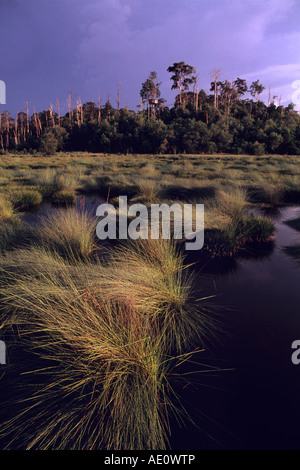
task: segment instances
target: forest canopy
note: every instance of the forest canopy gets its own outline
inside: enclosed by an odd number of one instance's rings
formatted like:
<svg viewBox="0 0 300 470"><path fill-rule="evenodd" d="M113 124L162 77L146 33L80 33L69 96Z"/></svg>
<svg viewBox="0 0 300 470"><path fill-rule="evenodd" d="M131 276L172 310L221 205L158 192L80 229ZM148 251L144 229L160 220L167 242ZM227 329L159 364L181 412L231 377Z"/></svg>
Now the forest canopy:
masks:
<svg viewBox="0 0 300 470"><path fill-rule="evenodd" d="M141 86L140 95L140 103L136 110L120 107L120 90L118 85L116 104L113 108L109 97L103 106L99 97L96 103L91 101L84 103L70 94L67 98L68 112L61 117L57 100L55 108L51 103L49 109L30 115L28 106L13 119L8 111L3 111L0 115L0 152L14 151L51 154L57 151L82 151L108 153L152 153L156 154L177 153L199 154L203 153L266 154L300 154L300 116L293 103L283 106L279 97L269 95L268 103L261 101L260 96L265 88L258 79L249 85L245 79L238 78L232 82L220 80L220 69L212 71L211 77L210 92L198 88L196 69L182 61L175 63L167 69L171 76L172 88L177 92L173 107L167 107L160 91L160 84L156 72L150 72L149 76Z"/></svg>

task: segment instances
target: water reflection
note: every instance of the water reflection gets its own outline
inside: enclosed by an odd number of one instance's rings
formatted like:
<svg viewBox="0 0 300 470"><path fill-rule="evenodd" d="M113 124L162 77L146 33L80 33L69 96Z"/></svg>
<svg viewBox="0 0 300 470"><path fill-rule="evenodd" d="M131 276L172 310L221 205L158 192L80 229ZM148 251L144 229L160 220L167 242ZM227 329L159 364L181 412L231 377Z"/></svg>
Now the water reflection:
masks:
<svg viewBox="0 0 300 470"><path fill-rule="evenodd" d="M261 215L270 219L271 220L275 221L280 219L282 215L282 208L275 206L273 207L261 207L259 211Z"/></svg>

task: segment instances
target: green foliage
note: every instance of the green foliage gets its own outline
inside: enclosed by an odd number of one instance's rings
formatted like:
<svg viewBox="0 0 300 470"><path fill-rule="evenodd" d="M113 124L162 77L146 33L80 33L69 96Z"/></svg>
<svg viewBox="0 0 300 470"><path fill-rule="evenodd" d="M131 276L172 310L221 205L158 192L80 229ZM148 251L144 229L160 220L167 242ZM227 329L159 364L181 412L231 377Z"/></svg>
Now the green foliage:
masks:
<svg viewBox="0 0 300 470"><path fill-rule="evenodd" d="M38 122L36 115L32 116L29 125L29 132L25 140L16 144L14 120L10 118L11 124L8 137L4 142L3 154L9 150L15 150L33 153L39 151L49 156L58 151L85 151L97 153L135 154L218 153L250 154L260 156L264 154L300 155L300 117L292 104L286 106L278 106L273 102L267 105L259 99L265 87L257 79L248 87L246 80L239 78L231 82L227 80L212 82L212 94L208 94L203 90L198 91L194 67L182 61L174 64L167 69L171 73L172 89L180 90L174 101L174 108L165 107L165 101L160 95L160 84L156 72L150 72L140 91L142 103L147 104L147 110L130 110L126 107L117 109L108 101L100 108L93 102L83 103L82 108L75 109L60 118L54 113L53 119L49 121L49 112L44 111L38 115ZM20 118L15 125L20 126ZM22 134L21 127L18 134Z"/></svg>
<svg viewBox="0 0 300 470"><path fill-rule="evenodd" d="M57 151L59 143L57 138L56 137L53 132L49 131L46 131L42 136L40 142L40 150L47 155L49 155L53 154Z"/></svg>

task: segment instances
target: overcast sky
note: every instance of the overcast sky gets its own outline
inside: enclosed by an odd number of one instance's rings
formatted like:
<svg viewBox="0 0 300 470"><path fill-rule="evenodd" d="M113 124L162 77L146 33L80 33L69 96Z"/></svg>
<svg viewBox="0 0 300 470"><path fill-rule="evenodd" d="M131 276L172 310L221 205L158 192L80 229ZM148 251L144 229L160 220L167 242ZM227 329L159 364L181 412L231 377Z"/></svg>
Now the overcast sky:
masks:
<svg viewBox="0 0 300 470"><path fill-rule="evenodd" d="M156 71L161 84L161 93L169 106L173 106L175 95L167 68L175 62L184 61L196 68L200 87L208 92L210 87L210 72L215 68L221 68L221 80L233 80L238 77L246 79L249 85L258 78L266 88L263 98L267 100L269 86L273 95L281 96L282 104L292 101L300 101L300 94L291 85L300 78L300 0L294 0L0 0L0 80L5 81L7 90L6 105L0 105L0 112L7 108L14 117L17 111L25 110L25 101L29 102L30 111L47 109L59 99L62 115L67 111L66 99L69 91L83 102L90 101L97 102L99 93L104 105L109 91L111 104L116 107L117 85L119 81L121 96L121 106L127 104L130 109L137 110L141 85L152 71Z"/></svg>

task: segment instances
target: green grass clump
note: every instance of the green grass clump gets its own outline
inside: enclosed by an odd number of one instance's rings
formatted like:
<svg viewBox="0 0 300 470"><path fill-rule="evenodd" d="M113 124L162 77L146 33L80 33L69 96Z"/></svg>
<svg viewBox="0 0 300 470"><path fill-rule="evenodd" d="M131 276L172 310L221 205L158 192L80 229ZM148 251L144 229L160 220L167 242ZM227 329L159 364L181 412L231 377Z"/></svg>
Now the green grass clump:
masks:
<svg viewBox="0 0 300 470"><path fill-rule="evenodd" d="M142 177L147 178L155 178L159 177L160 173L155 167L153 164L149 163L147 164L146 164L139 169L138 172Z"/></svg>
<svg viewBox="0 0 300 470"><path fill-rule="evenodd" d="M42 245L59 252L71 260L76 260L88 257L95 245L95 231L97 219L84 210L80 211L75 208L69 208L67 209L57 209L52 211L41 219L35 231L36 236Z"/></svg>
<svg viewBox="0 0 300 470"><path fill-rule="evenodd" d="M249 193L249 197L251 201L262 204L267 207L275 207L281 204L283 200L285 192L284 187L280 182L272 183L265 180L263 186L258 186L250 189Z"/></svg>
<svg viewBox="0 0 300 470"><path fill-rule="evenodd" d="M132 299L137 310L143 315L149 318L153 329L157 332L164 344L164 350L181 352L196 337L201 340L205 335L205 324L210 327L207 315L209 308L209 302L204 299L197 304L192 294L193 277L184 265L184 256L172 240L154 240L148 239L130 243L116 250L110 261L109 268L105 274L105 287L112 297L125 301Z"/></svg>
<svg viewBox="0 0 300 470"><path fill-rule="evenodd" d="M284 201L290 203L299 203L300 201L300 178L299 173L298 175L288 176L284 181ZM291 169L291 174L293 174L292 171Z"/></svg>
<svg viewBox="0 0 300 470"><path fill-rule="evenodd" d="M89 288L89 282L86 278L86 265L73 267L63 263L57 265L58 253L51 262L51 255L44 253L43 260L49 263L33 264L28 268L28 252L24 257L14 258L11 267L2 272L3 281L0 288L3 309L12 313L5 327L18 327L20 346L35 355L39 363L26 373L35 378L36 388L29 388L29 397L22 389L21 411L10 420L1 424L1 434L7 437L8 447L45 450L50 449L74 449L87 450L96 449L137 450L148 449L165 449L167 436L167 423L166 412L169 402L166 392L168 385L167 379L170 360L162 351L160 339L152 334L147 316L143 316L135 309L134 302L109 301L99 286L97 292ZM36 364L33 355L31 364ZM98 264L94 269L102 269Z"/></svg>
<svg viewBox="0 0 300 470"><path fill-rule="evenodd" d="M26 210L34 207L37 206L42 203L42 194L38 191L36 190L20 189L11 194L11 198L14 208L20 210Z"/></svg>
<svg viewBox="0 0 300 470"><path fill-rule="evenodd" d="M2 222L8 219L9 219L14 215L14 211L13 206L10 200L1 195L0 198L0 221Z"/></svg>
<svg viewBox="0 0 300 470"><path fill-rule="evenodd" d="M255 243L264 243L273 241L275 236L275 228L273 222L266 218L262 217L256 217L252 215L246 214L236 220L233 220L228 223L222 228L215 228L206 230L204 236L205 240L204 247L204 251L214 257L232 257L245 248L248 244Z"/></svg>
<svg viewBox="0 0 300 470"><path fill-rule="evenodd" d="M57 169L49 168L40 171L37 175L33 182L38 188L44 198L51 198L54 194L64 192L74 192L79 186L79 179L75 174L67 173Z"/></svg>
<svg viewBox="0 0 300 470"><path fill-rule="evenodd" d="M60 190L62 191L55 192L51 198L51 201L54 205L59 206L66 206L73 205L76 197L74 192L73 191L65 190Z"/></svg>
<svg viewBox="0 0 300 470"><path fill-rule="evenodd" d="M137 181L137 188L136 195L130 200L133 202L145 203L145 204L149 203L149 204L157 202L159 200L161 185L155 180L142 178Z"/></svg>
<svg viewBox="0 0 300 470"><path fill-rule="evenodd" d="M216 187L212 185L207 185L203 183L192 180L182 181L179 185L179 183L164 184L160 192L161 197L168 199L171 199L185 201L198 200L204 202L205 200L214 198L216 195Z"/></svg>
<svg viewBox="0 0 300 470"><path fill-rule="evenodd" d="M58 172L55 176L55 191L59 192L68 191L75 191L79 186L79 181L75 175L61 172Z"/></svg>
<svg viewBox="0 0 300 470"><path fill-rule="evenodd" d="M56 190L55 178L58 170L50 168L45 168L47 169L40 170L40 171L36 176L33 181L33 185L34 183L38 188L44 198L47 198L53 195Z"/></svg>
<svg viewBox="0 0 300 470"><path fill-rule="evenodd" d="M242 217L245 212L246 205L247 201L247 195L246 191L242 188L236 187L238 188L231 188L226 191L224 190L219 190L214 201L214 205L219 213L229 217L234 221L238 220Z"/></svg>

